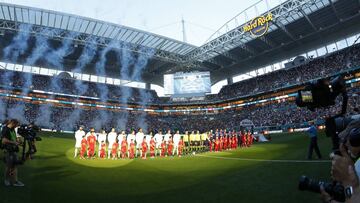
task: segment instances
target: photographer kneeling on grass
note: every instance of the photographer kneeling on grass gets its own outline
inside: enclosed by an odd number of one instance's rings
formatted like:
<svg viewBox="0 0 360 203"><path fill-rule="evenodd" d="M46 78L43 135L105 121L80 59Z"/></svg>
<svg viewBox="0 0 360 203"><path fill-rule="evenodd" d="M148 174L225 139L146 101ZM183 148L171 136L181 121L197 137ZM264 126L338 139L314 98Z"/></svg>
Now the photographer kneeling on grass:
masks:
<svg viewBox="0 0 360 203"><path fill-rule="evenodd" d="M18 170L17 172L17 167L20 163L19 159L18 158L19 146L20 142L18 142L16 134L15 129L19 124L18 120L12 119L6 123L2 129L1 134L1 142L3 149L4 147L5 157L4 156L5 167L4 182L5 186L15 186L20 187L25 185L22 182L18 181L17 176Z"/></svg>
<svg viewBox="0 0 360 203"><path fill-rule="evenodd" d="M340 151L341 155L336 155L333 157L332 164L331 173L333 180L340 182L344 186L345 190L346 202L353 203L360 202L360 189L359 185L360 169L360 120L355 120L350 123L346 129L339 134L340 139L342 140L342 144L340 146ZM326 202L336 203L329 194L325 192L324 188L321 189L322 197L323 201Z"/></svg>

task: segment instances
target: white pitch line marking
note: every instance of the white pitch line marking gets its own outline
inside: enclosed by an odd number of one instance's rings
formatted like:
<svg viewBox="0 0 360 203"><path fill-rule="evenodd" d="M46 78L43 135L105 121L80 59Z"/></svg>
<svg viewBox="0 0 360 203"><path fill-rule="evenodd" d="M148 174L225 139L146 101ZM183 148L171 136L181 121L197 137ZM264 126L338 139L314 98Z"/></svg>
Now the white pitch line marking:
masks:
<svg viewBox="0 0 360 203"><path fill-rule="evenodd" d="M329 163L332 161L328 160L275 160L257 159L242 158L232 157L228 157L214 156L200 155L196 155L194 156L209 158L221 159L230 160L246 161L263 162L270 162L287 163Z"/></svg>

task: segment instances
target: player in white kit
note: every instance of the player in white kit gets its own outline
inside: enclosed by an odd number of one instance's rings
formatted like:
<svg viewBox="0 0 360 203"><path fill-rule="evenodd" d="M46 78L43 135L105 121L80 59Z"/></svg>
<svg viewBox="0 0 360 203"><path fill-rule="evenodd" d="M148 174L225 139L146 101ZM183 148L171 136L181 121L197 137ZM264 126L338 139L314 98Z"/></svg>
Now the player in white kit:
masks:
<svg viewBox="0 0 360 203"><path fill-rule="evenodd" d="M136 139L135 137L136 143L136 153L135 157L138 157L138 152L140 152L140 156L142 156L142 145L141 145L143 141L144 137L144 134L141 127L138 132L136 134Z"/></svg>
<svg viewBox="0 0 360 203"><path fill-rule="evenodd" d="M179 154L178 147L181 137L180 133L179 135L179 130L177 130L173 137L174 147L172 154L173 153L174 156L175 154L175 150L177 153L178 156Z"/></svg>
<svg viewBox="0 0 360 203"><path fill-rule="evenodd" d="M169 141L171 136L171 130L168 130L166 134L164 136L164 140L167 145Z"/></svg>
<svg viewBox="0 0 360 203"><path fill-rule="evenodd" d="M156 157L158 153L160 156L161 151L160 146L161 148L161 144L163 141L163 137L161 129L159 132L155 134L154 138L156 145L156 150L155 155Z"/></svg>
<svg viewBox="0 0 360 203"><path fill-rule="evenodd" d="M115 143L117 138L117 134L115 128L112 128L110 133L108 135L108 139L107 137L109 145L108 146L108 159L112 158L111 157L111 153L113 144Z"/></svg>
<svg viewBox="0 0 360 203"><path fill-rule="evenodd" d="M150 146L150 142L152 137L153 137L153 133L151 132L145 136L146 138L147 145Z"/></svg>
<svg viewBox="0 0 360 203"><path fill-rule="evenodd" d="M80 125L79 130L76 131L75 134L76 143L75 146L74 158L77 157L79 150L81 147L81 141L83 136L85 136L85 132L83 131L83 127L81 126Z"/></svg>

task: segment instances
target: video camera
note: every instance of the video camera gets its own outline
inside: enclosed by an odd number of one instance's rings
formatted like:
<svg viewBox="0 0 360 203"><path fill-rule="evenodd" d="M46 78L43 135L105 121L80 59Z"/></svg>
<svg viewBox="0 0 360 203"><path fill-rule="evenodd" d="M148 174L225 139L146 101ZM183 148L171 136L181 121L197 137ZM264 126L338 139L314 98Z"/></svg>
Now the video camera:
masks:
<svg viewBox="0 0 360 203"><path fill-rule="evenodd" d="M334 154L340 155L339 148L341 140L338 135L345 129L350 122L356 119L359 119L359 116L345 117L347 107L348 97L346 89L346 85L343 76L338 76L332 80L328 80L322 79L315 82L307 86L303 90L299 90L296 99L296 104L300 107L306 107L313 112L317 108L328 107L336 104L336 98L341 94L343 99L342 104L342 109L341 113L328 118L325 121L325 125L326 129L325 132L327 137L331 137L332 141L332 149ZM335 181L330 182L318 181L312 180L305 176L301 176L299 183L299 190L305 190L317 193L320 193L320 187L323 186L326 192L332 196L335 200L340 201L345 201L345 196L344 187L339 183Z"/></svg>
<svg viewBox="0 0 360 203"><path fill-rule="evenodd" d="M35 141L41 141L41 139L37 134L40 130L40 128L33 124L28 124L30 125L20 125L17 129L17 134L21 136L23 139L20 146L22 147L22 156L21 161L20 159L18 163L15 164L19 165L23 164L26 160L27 158L32 159L34 154L37 152L37 147L36 149ZM3 144L5 145L1 145L1 149L4 149L9 152L14 152L16 153L20 151L19 146L20 145L10 144ZM28 146L28 150L26 152L26 146Z"/></svg>
<svg viewBox="0 0 360 203"><path fill-rule="evenodd" d="M33 140L40 141L41 141L41 138L37 136L37 132L41 131L39 130L41 129L37 126L32 124L27 125L23 124L22 126L21 124L17 130L17 133L22 136L25 140L30 141L35 141Z"/></svg>
<svg viewBox="0 0 360 203"><path fill-rule="evenodd" d="M40 141L42 140L41 137L37 136L37 132L41 131L39 130L41 129L37 126L33 124L28 124L30 125L20 125L18 129L17 128L17 133L24 138L24 142L22 144L23 149L22 156L23 163L28 158L32 159L34 154L37 152L37 147L36 149L35 141ZM28 144L28 149L26 153L26 143Z"/></svg>
<svg viewBox="0 0 360 203"><path fill-rule="evenodd" d="M344 115L346 112L347 102L348 98L346 90L346 85L343 76L339 76L331 80L325 79L321 79L317 81L306 86L303 90L299 90L296 98L296 102L297 106L302 107L306 107L310 110L313 111L317 108L330 106L335 105L335 101L338 95L342 94L343 98L342 114Z"/></svg>

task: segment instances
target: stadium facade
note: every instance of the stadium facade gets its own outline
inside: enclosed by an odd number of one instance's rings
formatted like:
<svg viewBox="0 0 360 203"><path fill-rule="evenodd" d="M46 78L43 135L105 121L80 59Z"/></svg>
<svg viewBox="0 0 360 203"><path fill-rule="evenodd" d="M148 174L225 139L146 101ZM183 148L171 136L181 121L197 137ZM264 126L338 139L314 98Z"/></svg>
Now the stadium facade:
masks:
<svg viewBox="0 0 360 203"><path fill-rule="evenodd" d="M52 70L72 72L88 76L86 84L95 89L90 95L71 91L80 87L72 77L76 76L50 77L31 76L31 72L24 74L25 81L17 86L3 79L1 94L2 98L28 103L69 108L97 109L102 111L125 111L160 116L191 114L196 115L214 115L229 111L243 110L249 106L260 106L294 100L295 92L303 87L306 83L318 78L316 75L305 80L296 80L286 83L280 81L281 85L270 84L270 88L257 88L245 94L230 87L239 87L231 81L233 76L259 70L260 67L269 66L275 62L298 56L305 52L323 47L326 51L322 57L333 57L339 55L347 59L347 53L358 48L346 39L352 38L356 42L360 27L360 2L355 0L289 0L271 9L266 1L260 1L242 12L223 26L203 45L198 47L165 37L132 28L74 15L40 9L0 3L0 51L4 75L13 77L15 70L36 67L45 67ZM162 85L164 74L177 72L180 71L210 71L212 84L227 79L229 85L223 88L223 94L206 96L200 101L173 101L157 97L154 91L149 90L150 84ZM350 88L358 84L358 69L356 65L349 66L341 64L345 67L341 70L337 67L327 73L319 76L327 78L340 73L350 74L346 81ZM122 87L120 93L116 93L117 89L115 77L121 85L133 81L145 82L147 88L140 90ZM292 73L298 67L316 63L308 56L302 60L294 61L282 74ZM346 49L337 48L335 54L325 46L344 39ZM52 88L41 88L43 84L25 86L33 79L47 84ZM256 84L261 77L242 82L257 85ZM256 10L256 15L249 17L248 13L251 9ZM226 93L226 87L237 94ZM91 75L96 75L96 82L91 79ZM54 83L56 77L61 85ZM264 12L259 12L259 8L265 8ZM106 80L113 77L111 81Z"/></svg>

